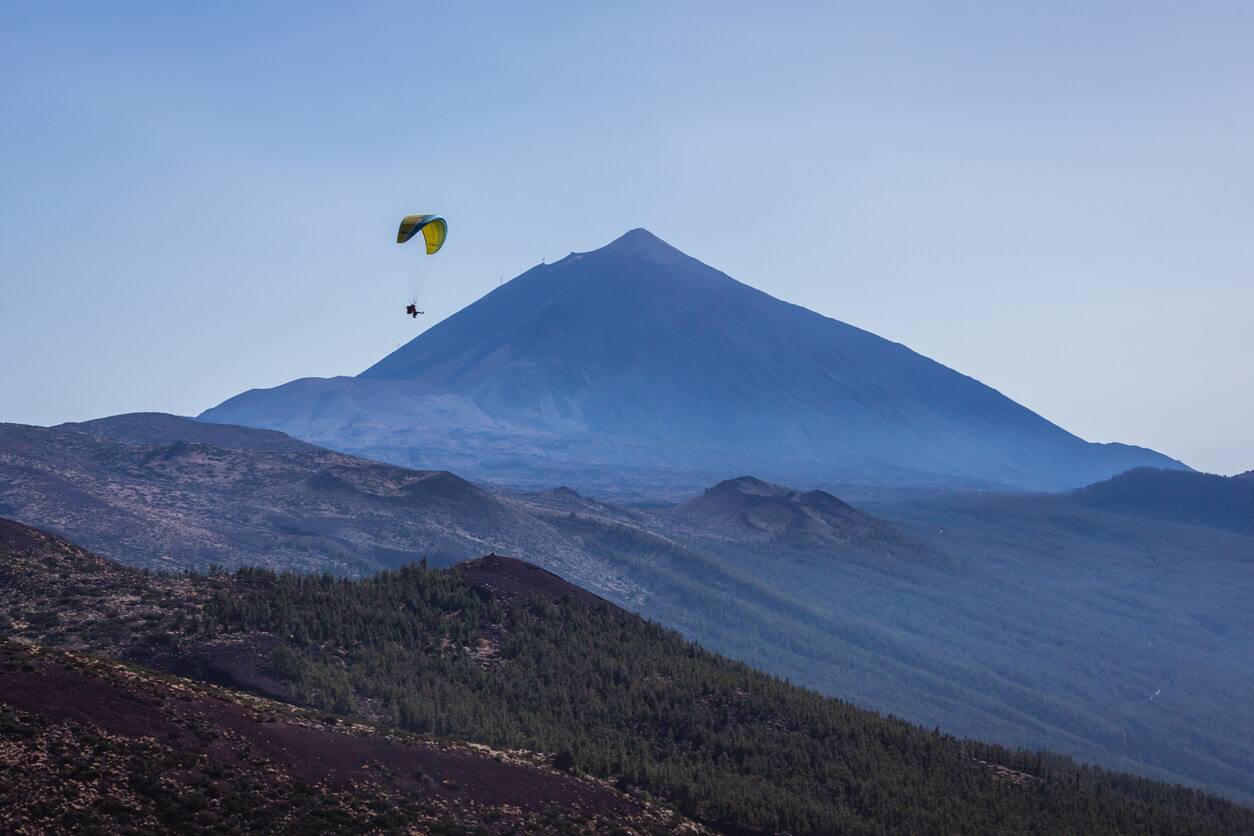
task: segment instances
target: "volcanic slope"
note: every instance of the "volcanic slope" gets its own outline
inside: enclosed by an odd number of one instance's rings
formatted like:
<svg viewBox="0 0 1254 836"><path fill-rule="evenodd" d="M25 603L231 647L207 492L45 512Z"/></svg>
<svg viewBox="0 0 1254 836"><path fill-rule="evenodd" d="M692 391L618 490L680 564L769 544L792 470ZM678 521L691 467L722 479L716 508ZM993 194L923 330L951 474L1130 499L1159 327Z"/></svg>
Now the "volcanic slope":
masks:
<svg viewBox="0 0 1254 836"><path fill-rule="evenodd" d="M552 768L550 756L430 739L188 679L173 677L97 655L102 651L176 662L198 639L188 633L168 634L169 606L195 611L225 579L142 577L45 533L0 519L0 566L7 611L23 619L4 628L49 643L92 647L96 654L0 640L0 830L9 834L178 832L327 833L429 832L433 833L598 832L695 834L708 831L659 806L623 794L608 784ZM231 643L201 637L196 646L213 649ZM65 598L87 605L69 613Z"/></svg>
<svg viewBox="0 0 1254 836"><path fill-rule="evenodd" d="M699 649L673 633L571 590L559 579L515 561L490 556L461 570L405 569L356 582L243 570L234 574L153 576L107 563L56 537L8 522L0 523L1 630L22 642L0 645L1 822L14 833L96 824L104 832L143 829L366 832L413 826L424 832L697 832L687 816L724 833L1042 832L1243 833L1254 827L1254 811L1188 790L1082 767L1046 753L1015 752L940 735L824 698ZM82 655L80 649L190 668L223 647L236 647L239 666L253 665L306 710Z"/></svg>
<svg viewBox="0 0 1254 836"><path fill-rule="evenodd" d="M874 334L770 297L686 255L639 228L600 249L534 268L428 330L355 378L309 379L242 394L200 415L205 420L272 428L331 448L414 467L451 469L472 479L526 487L562 484L607 496L660 495L668 485L690 491L745 473L794 486L844 480L875 483L986 486L1047 490L1079 487L1138 465L1184 467L1153 451L1123 445L1087 443L979 382Z"/></svg>

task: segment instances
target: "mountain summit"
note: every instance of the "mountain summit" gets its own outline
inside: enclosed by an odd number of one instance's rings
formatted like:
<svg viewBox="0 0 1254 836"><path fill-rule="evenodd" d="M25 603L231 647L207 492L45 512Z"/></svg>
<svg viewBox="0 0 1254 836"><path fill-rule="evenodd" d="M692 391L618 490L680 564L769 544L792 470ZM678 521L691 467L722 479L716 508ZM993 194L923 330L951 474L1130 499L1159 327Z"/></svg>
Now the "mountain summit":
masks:
<svg viewBox="0 0 1254 836"><path fill-rule="evenodd" d="M1152 450L1085 442L975 380L866 331L771 297L691 258L643 229L635 229L600 249L536 266L404 345L355 378L311 379L242 394L203 414L201 419L276 429L332 448L411 466L446 468L473 478L524 486L567 484L594 491L635 484L643 495L657 496L661 487L684 489L747 472L786 484L850 481L904 485L943 485L1051 490L1082 486L1135 466L1184 467Z"/></svg>

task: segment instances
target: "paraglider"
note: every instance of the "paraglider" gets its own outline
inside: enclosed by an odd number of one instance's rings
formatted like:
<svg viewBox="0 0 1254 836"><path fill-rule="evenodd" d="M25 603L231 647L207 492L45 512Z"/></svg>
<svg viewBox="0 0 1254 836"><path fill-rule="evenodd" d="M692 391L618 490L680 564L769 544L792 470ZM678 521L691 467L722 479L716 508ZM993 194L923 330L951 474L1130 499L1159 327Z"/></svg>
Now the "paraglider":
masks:
<svg viewBox="0 0 1254 836"><path fill-rule="evenodd" d="M397 244L404 244L415 238L421 231L421 238L425 245L425 253L419 250L419 263L414 273L411 301L406 308L406 313L415 319L424 312L417 309L417 298L428 269L425 256L433 255L441 249L447 236L447 224L443 217L432 214L407 215L401 222L397 236Z"/></svg>
<svg viewBox="0 0 1254 836"><path fill-rule="evenodd" d="M431 214L407 215L402 221L398 232L397 243L405 243L412 239L420 230L423 234L427 254L432 255L439 251L447 236L447 223L442 217Z"/></svg>

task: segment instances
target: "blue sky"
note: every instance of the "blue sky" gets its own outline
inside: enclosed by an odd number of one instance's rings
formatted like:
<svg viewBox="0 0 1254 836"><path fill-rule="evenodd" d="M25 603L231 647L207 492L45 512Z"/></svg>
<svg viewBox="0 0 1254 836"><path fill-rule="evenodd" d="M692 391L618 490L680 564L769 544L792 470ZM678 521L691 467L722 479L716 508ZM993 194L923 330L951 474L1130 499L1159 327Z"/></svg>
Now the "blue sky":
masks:
<svg viewBox="0 0 1254 836"><path fill-rule="evenodd" d="M435 322L537 263L599 246L640 225L693 256L771 294L900 342L997 389L1085 439L1147 445L1213 473L1254 469L1254 326L1254 3L652 3L59 3L0 3L0 420L46 425L144 409L193 415L239 392L303 377L355 374ZM451 234L423 294L426 320L404 317L408 260L393 239L399 217L420 210L445 214Z"/></svg>

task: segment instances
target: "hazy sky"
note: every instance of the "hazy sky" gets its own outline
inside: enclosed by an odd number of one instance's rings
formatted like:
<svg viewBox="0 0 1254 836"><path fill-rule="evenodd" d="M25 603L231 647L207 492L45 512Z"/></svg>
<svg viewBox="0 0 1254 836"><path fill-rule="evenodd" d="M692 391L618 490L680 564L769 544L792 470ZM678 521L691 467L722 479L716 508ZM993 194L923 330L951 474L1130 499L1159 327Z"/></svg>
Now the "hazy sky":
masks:
<svg viewBox="0 0 1254 836"><path fill-rule="evenodd" d="M0 13L0 420L46 425L144 409L193 415L239 392L304 377L356 374L419 332L537 263L596 248L639 226L748 285L904 344L997 389L1085 439L1147 445L1207 471L1231 474L1254 467L1254 3L769 3L699 2L201 3L48 3L6 0ZM422 300L426 318L405 318L407 260L393 238L401 215L440 211L451 228Z"/></svg>

